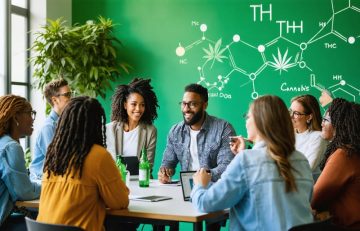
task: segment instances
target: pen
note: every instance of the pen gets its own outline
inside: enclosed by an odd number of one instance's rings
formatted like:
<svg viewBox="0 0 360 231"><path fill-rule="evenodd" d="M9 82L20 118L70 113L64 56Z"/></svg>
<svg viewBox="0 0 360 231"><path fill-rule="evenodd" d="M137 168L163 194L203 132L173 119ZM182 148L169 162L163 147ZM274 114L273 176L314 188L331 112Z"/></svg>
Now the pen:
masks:
<svg viewBox="0 0 360 231"><path fill-rule="evenodd" d="M228 137L232 140L230 141L233 141L233 139L242 138L246 141L251 141L249 139L244 137L240 135L238 136L230 136Z"/></svg>

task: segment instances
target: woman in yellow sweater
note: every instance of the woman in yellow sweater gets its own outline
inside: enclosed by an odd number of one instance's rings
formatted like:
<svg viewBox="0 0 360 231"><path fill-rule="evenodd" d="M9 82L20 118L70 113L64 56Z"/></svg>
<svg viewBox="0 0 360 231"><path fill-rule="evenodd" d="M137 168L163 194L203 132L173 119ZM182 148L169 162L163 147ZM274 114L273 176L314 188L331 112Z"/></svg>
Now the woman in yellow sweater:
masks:
<svg viewBox="0 0 360 231"><path fill-rule="evenodd" d="M53 140L48 148L45 161L40 200L39 214L37 220L42 222L58 224L66 224L80 227L86 230L93 231L105 230L103 225L107 207L113 209L123 209L128 207L129 201L128 197L129 191L122 180L119 172L111 156L105 149L105 114L103 109L99 102L95 99L84 96L73 98L64 110L59 120Z"/></svg>

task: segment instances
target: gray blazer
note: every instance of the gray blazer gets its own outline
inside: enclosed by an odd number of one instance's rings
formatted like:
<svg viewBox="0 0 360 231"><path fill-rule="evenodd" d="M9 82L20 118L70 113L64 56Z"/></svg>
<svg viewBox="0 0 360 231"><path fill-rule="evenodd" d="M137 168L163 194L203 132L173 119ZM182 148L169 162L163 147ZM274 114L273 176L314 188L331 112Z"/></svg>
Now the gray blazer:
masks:
<svg viewBox="0 0 360 231"><path fill-rule="evenodd" d="M139 125L139 139L137 145L137 156L140 160L141 155L141 151L144 146L147 152L147 157L150 163L152 169L154 162L156 146L157 136L157 129L152 125L145 124L140 122ZM123 132L124 132L123 128L124 122L112 121L106 125L106 139L107 149L115 161L117 155L121 155L123 151Z"/></svg>

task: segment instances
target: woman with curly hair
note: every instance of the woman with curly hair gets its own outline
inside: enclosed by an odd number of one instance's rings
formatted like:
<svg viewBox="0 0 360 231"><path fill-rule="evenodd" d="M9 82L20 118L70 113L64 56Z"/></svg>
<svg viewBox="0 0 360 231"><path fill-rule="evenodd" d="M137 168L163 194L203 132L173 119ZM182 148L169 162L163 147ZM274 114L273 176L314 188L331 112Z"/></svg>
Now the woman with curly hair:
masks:
<svg viewBox="0 0 360 231"><path fill-rule="evenodd" d="M25 166L24 152L19 142L19 139L32 134L33 130L33 122L35 118L36 112L32 110L30 103L23 97L12 95L0 96L0 230L12 230L13 228L22 226L26 231L24 217L11 214L14 209L15 200L30 200L38 198L40 194L40 184L30 181L27 170Z"/></svg>
<svg viewBox="0 0 360 231"><path fill-rule="evenodd" d="M330 142L325 152L325 157L320 165L322 172L315 185L311 204L313 209L319 212L327 209L332 217L331 221L337 225L358 229L360 228L360 137L359 133L360 129L360 105L346 100L338 98L334 100L326 113L322 123L322 134L323 138L329 140Z"/></svg>
<svg viewBox="0 0 360 231"><path fill-rule="evenodd" d="M152 125L157 116L158 101L152 86L150 84L150 79L135 78L128 85L119 85L116 90L112 98L112 107L111 122L106 125L107 147L113 158L115 160L117 156L137 156L140 160L141 151L144 147L147 152L147 156L152 168L154 161L157 136L157 129Z"/></svg>

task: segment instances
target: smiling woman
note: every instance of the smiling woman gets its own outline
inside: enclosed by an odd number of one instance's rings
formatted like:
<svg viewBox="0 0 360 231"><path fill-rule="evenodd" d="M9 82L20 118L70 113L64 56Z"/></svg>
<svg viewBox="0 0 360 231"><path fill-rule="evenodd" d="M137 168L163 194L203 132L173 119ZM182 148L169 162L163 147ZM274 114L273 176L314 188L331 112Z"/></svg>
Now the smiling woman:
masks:
<svg viewBox="0 0 360 231"><path fill-rule="evenodd" d="M360 123L359 119L360 111L360 105L337 97L330 106L322 123L322 134L325 139L331 140L326 150L321 164L322 172L318 180L314 186L313 195L311 204L313 209L319 212L326 210L330 211L331 221L338 225L344 226L353 230L360 230L360 212L359 214L360 202L359 198L360 186L359 182L360 176L360 135L359 137Z"/></svg>
<svg viewBox="0 0 360 231"><path fill-rule="evenodd" d="M326 148L327 142L321 136L321 119L320 108L318 103L315 97L311 95L302 95L292 98L290 109L289 111L295 131L295 135L296 141L295 146L297 150L303 153L308 160L313 173L314 180L316 180L320 174L320 170L319 165Z"/></svg>
<svg viewBox="0 0 360 231"><path fill-rule="evenodd" d="M106 125L107 148L114 159L120 156L137 156L140 160L140 153L143 148L146 150L148 159L152 168L154 162L157 136L157 129L152 125L157 116L158 101L152 86L150 84L150 79L135 78L128 84L118 86L112 98L112 109L111 120L112 122Z"/></svg>
<svg viewBox="0 0 360 231"><path fill-rule="evenodd" d="M25 166L24 153L19 143L19 139L25 136L30 136L33 131L33 122L35 118L36 112L32 110L30 103L23 97L12 95L6 95L1 97L0 98L0 180L0 224L1 230L13 230L14 227L25 226L25 222L23 216L20 221L11 215L14 207L13 201L20 200L31 200L39 197L40 191L40 185L37 184L30 181Z"/></svg>

